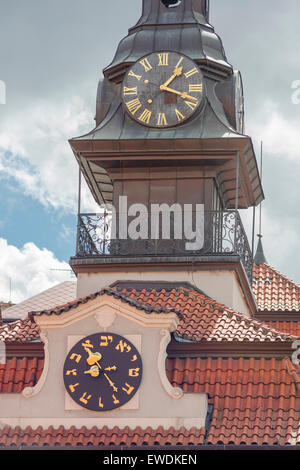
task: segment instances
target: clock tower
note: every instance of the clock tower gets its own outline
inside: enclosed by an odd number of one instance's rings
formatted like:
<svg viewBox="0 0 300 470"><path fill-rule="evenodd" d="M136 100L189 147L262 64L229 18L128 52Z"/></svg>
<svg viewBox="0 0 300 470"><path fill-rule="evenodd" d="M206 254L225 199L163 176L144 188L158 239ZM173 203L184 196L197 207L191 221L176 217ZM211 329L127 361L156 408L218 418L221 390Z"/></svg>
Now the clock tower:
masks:
<svg viewBox="0 0 300 470"><path fill-rule="evenodd" d="M78 278L78 297L90 294L117 281L156 282L189 282L212 298L248 315L255 311L255 302L251 289L252 253L238 210L257 206L264 197L252 141L244 132L244 101L241 75L228 61L220 38L209 21L209 0L143 0L141 17L119 44L113 60L104 70L98 86L94 129L87 134L69 141L83 175L100 209L96 214L83 214L79 209L76 255L69 261Z"/></svg>

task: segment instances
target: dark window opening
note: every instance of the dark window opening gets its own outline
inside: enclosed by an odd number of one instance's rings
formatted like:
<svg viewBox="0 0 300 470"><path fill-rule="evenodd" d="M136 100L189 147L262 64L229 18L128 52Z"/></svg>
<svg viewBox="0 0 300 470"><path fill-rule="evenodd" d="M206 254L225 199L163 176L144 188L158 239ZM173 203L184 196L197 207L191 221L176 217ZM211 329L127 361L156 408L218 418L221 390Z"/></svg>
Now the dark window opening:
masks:
<svg viewBox="0 0 300 470"><path fill-rule="evenodd" d="M161 0L161 1L167 8L170 7L176 7L180 5L182 1L183 0Z"/></svg>

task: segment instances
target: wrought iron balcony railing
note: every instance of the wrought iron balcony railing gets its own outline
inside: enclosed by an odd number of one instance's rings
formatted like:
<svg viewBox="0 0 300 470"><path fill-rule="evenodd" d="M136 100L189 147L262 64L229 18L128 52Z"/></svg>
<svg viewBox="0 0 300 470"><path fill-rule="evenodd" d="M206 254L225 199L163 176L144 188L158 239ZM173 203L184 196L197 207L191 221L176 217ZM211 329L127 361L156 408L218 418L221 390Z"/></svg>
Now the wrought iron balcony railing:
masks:
<svg viewBox="0 0 300 470"><path fill-rule="evenodd" d="M253 259L247 236L238 211L231 210L229 211L204 211L203 216L203 246L199 249L187 250L187 244L190 240L185 238L177 239L174 235L167 239L160 236L155 239L121 239L120 232L112 237L112 232L116 232L111 213L91 214L80 214L78 220L77 244L76 257L122 257L161 256L176 257L185 256L230 256L235 255L239 256L247 274L250 282L252 277Z"/></svg>

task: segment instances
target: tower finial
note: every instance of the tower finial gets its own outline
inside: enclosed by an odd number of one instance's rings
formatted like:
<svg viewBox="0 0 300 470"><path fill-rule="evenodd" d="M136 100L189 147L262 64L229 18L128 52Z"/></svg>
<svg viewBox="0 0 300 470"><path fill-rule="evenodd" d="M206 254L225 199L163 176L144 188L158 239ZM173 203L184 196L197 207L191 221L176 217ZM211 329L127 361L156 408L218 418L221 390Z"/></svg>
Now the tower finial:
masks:
<svg viewBox="0 0 300 470"><path fill-rule="evenodd" d="M254 261L256 265L260 265L264 263L267 263L267 261L264 254L262 243L262 236L260 235L258 235L259 238L256 253L254 259Z"/></svg>

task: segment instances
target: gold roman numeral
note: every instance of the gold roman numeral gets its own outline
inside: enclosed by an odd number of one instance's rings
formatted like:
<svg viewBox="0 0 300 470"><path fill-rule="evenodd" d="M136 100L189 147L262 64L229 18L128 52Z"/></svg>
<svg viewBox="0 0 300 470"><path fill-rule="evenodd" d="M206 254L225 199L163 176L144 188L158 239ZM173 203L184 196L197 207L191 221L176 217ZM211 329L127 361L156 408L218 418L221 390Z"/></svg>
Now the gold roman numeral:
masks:
<svg viewBox="0 0 300 470"><path fill-rule="evenodd" d="M197 101L193 102L195 101L192 102L185 100L185 104L191 108L193 111L196 108L199 102Z"/></svg>
<svg viewBox="0 0 300 470"><path fill-rule="evenodd" d="M165 113L159 113L158 116L157 125L160 126L167 126L168 123L167 122L166 118Z"/></svg>
<svg viewBox="0 0 300 470"><path fill-rule="evenodd" d="M159 61L158 66L167 66L169 65L168 61L169 57L169 53L158 53L158 55Z"/></svg>
<svg viewBox="0 0 300 470"><path fill-rule="evenodd" d="M201 83L199 84L190 84L189 86L189 90L190 94L192 92L197 92L202 93L203 89L203 84Z"/></svg>
<svg viewBox="0 0 300 470"><path fill-rule="evenodd" d="M139 109L140 109L142 105L139 99L137 98L126 103L126 105L128 109L131 113L131 114L135 114L138 110Z"/></svg>
<svg viewBox="0 0 300 470"><path fill-rule="evenodd" d="M124 87L123 92L125 96L130 95L136 95L137 93L137 87L129 88L125 86Z"/></svg>
<svg viewBox="0 0 300 470"><path fill-rule="evenodd" d="M185 120L185 117L176 107L175 111L177 118L179 122L183 120L184 118Z"/></svg>
<svg viewBox="0 0 300 470"><path fill-rule="evenodd" d="M145 109L138 119L143 122L149 124L149 123L151 116L152 112L150 111L151 110Z"/></svg>
<svg viewBox="0 0 300 470"><path fill-rule="evenodd" d="M129 71L128 76L134 77L135 78L140 81L142 77L143 76L135 74L131 69L130 72Z"/></svg>
<svg viewBox="0 0 300 470"><path fill-rule="evenodd" d="M146 72L147 72L152 69L152 67L150 63L147 58L145 58L138 62L144 67L144 68Z"/></svg>
<svg viewBox="0 0 300 470"><path fill-rule="evenodd" d="M197 73L199 73L198 69L195 66L194 68L190 70L184 74L186 78L190 78L192 76Z"/></svg>

